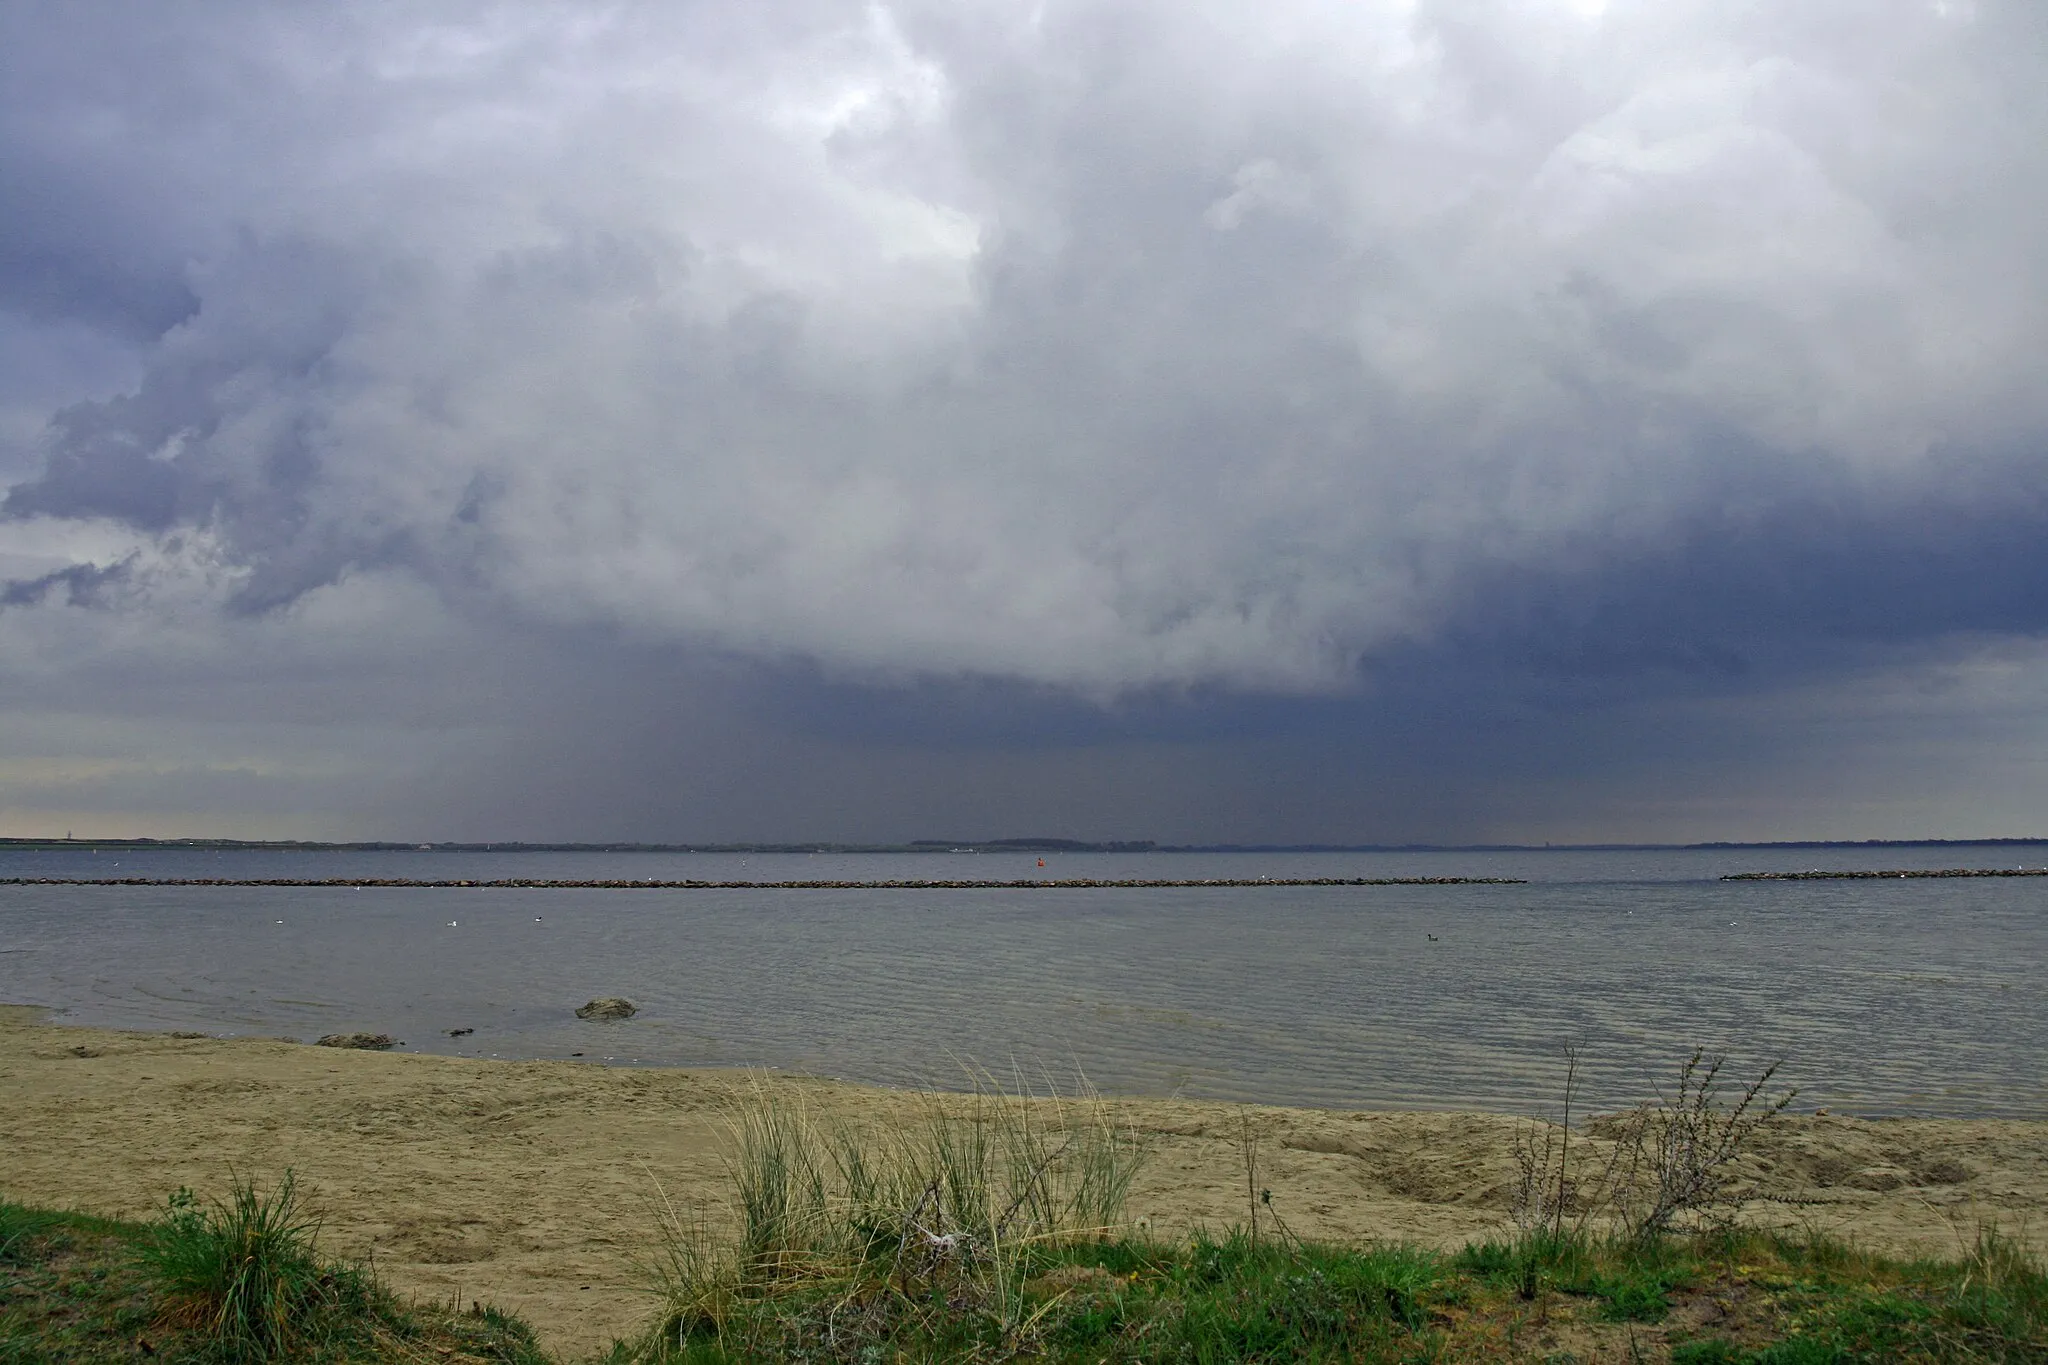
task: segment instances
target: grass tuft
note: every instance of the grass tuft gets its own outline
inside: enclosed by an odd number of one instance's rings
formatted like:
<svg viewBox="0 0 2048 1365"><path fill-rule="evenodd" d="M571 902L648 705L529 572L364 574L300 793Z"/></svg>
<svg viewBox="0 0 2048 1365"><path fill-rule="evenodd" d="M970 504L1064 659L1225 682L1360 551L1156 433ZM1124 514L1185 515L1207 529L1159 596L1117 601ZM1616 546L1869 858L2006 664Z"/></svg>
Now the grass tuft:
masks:
<svg viewBox="0 0 2048 1365"><path fill-rule="evenodd" d="M752 1342L892 1333L920 1321L928 1332L943 1318L954 1343L1023 1341L1038 1329L1036 1311L1023 1286L1047 1247L1097 1244L1122 1232L1125 1200L1143 1154L1115 1108L1083 1088L1077 1096L1033 1096L1020 1082L1008 1090L983 1071L970 1094L920 1097L917 1119L902 1128L821 1122L794 1093L757 1084L730 1116L727 1164L735 1197L736 1236L724 1243L708 1234L696 1210L663 1205L661 1240L650 1274L666 1308L644 1347L653 1359L733 1344L736 1331ZM759 1311L773 1301L780 1316Z"/></svg>
<svg viewBox="0 0 2048 1365"><path fill-rule="evenodd" d="M224 1361L249 1362L288 1358L307 1338L317 1319L330 1312L361 1313L370 1298L368 1281L351 1267L323 1266L314 1249L318 1223L302 1209L294 1175L290 1171L267 1193L253 1181L232 1178L230 1198L203 1206L189 1189L180 1188L137 1246L137 1257L159 1290L164 1322L198 1332Z"/></svg>
<svg viewBox="0 0 2048 1365"><path fill-rule="evenodd" d="M173 1197L162 1216L144 1225L0 1202L0 1364L145 1359L208 1365L255 1360L287 1360L315 1365L548 1365L528 1324L482 1305L401 1304L366 1271L312 1261L312 1228L283 1184L270 1193L238 1182L228 1202L204 1208L188 1191ZM246 1261L269 1265L288 1286L281 1296L246 1293L262 1276L226 1269L240 1229ZM225 1287L240 1300L252 1330L236 1332L233 1308L224 1317L203 1291ZM264 1323L263 1307L280 1299L297 1307ZM265 1236L295 1227L297 1236Z"/></svg>

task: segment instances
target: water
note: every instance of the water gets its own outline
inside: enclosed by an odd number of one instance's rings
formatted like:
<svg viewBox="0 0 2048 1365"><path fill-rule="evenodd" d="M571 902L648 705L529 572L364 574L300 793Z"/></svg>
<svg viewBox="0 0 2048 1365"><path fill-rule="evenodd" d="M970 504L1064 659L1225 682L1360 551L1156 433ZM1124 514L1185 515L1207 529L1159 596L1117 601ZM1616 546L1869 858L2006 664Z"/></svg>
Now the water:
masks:
<svg viewBox="0 0 2048 1365"><path fill-rule="evenodd" d="M1087 1076L1107 1091L1353 1107L1474 1107L1533 1112L1556 1104L1565 1044L1587 1056L1594 1104L1638 1098L1694 1044L1731 1051L1744 1067L1782 1056L1803 1100L1852 1113L2048 1117L2048 880L1720 883L1722 872L1775 869L2031 865L2048 861L2048 848L1494 853L1049 855L1042 873L1034 855L727 855L0 850L0 876L834 879L1072 877L1515 876L1523 886L985 891L650 891L0 887L0 1000L53 1006L80 1024L305 1037L359 1029L394 1033L411 1051L639 1064L783 1067L890 1084L957 1083L964 1060ZM623 1026L577 1022L572 1007L595 995L626 995L643 1011Z"/></svg>

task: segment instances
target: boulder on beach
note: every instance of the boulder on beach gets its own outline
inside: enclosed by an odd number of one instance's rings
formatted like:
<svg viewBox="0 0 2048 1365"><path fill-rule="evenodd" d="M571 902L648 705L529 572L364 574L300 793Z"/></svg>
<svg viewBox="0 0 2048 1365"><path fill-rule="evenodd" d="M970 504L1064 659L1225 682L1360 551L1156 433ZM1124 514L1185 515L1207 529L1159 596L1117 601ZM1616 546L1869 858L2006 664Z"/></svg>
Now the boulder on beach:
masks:
<svg viewBox="0 0 2048 1365"><path fill-rule="evenodd" d="M316 1045L326 1047L371 1050L384 1050L395 1046L395 1041L390 1035L361 1032L324 1035L317 1039Z"/></svg>
<svg viewBox="0 0 2048 1365"><path fill-rule="evenodd" d="M613 997L594 998L574 1012L579 1019L616 1020L629 1018L637 1012L637 1007L625 999Z"/></svg>

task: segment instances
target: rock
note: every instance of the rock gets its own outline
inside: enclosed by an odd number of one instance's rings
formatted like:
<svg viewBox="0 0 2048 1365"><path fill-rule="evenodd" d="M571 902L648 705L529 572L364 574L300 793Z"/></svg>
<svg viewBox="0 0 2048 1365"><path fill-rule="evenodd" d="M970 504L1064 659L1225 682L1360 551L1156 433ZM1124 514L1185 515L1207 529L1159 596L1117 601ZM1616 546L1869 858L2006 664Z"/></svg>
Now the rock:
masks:
<svg viewBox="0 0 2048 1365"><path fill-rule="evenodd" d="M371 1050L385 1050L395 1046L395 1041L389 1034L356 1033L324 1035L317 1039L316 1045L326 1047Z"/></svg>
<svg viewBox="0 0 2048 1365"><path fill-rule="evenodd" d="M637 1012L637 1007L629 1001L614 997L601 997L590 1001L574 1012L579 1019L616 1020L629 1018Z"/></svg>
<svg viewBox="0 0 2048 1365"><path fill-rule="evenodd" d="M168 1036L173 1039L182 1040L197 1040L206 1039L212 1036L206 1033L195 1031L173 1031Z"/></svg>

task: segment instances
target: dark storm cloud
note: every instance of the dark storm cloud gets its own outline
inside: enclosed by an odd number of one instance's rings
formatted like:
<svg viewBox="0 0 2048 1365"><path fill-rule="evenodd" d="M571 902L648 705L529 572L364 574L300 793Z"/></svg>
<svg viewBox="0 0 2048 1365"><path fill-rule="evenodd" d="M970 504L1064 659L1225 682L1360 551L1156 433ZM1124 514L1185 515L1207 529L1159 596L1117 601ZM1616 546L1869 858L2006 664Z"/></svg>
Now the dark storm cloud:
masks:
<svg viewBox="0 0 2048 1365"><path fill-rule="evenodd" d="M1457 656L1488 657L1520 665L1537 678L1642 687L1647 673L1698 677L1715 686L1781 682L1789 671L1865 666L1888 651L2006 636L2038 639L2048 631L2048 462L2031 455L1931 461L1911 478L1870 480L1840 469L1789 477L1752 456L1728 460L1744 477L1729 480L1718 498L1668 526L1664 545L1623 558L1596 561L1579 571L1481 576L1441 644Z"/></svg>
<svg viewBox="0 0 2048 1365"><path fill-rule="evenodd" d="M132 562L125 561L111 565L76 564L33 578L0 582L0 608L40 605L62 588L61 599L69 606L95 606L103 604L107 587L124 583L129 578Z"/></svg>
<svg viewBox="0 0 2048 1365"><path fill-rule="evenodd" d="M13 6L3 21L1 305L29 325L93 326L131 347L141 378L125 392L56 409L0 524L134 536L122 631L191 629L197 611L290 624L356 594L408 619L498 623L578 656L596 631L630 670L670 650L755 672L699 694L758 734L939 752L1138 745L1187 781L1190 745L1353 746L1362 761L1486 769L1454 731L1854 680L2048 633L2048 396L2034 376L2048 338L2048 19L2031 3L1826 0L1749 10L1702 3L1148 4L1031 5L353 6L345 14L238 6ZM58 563L13 580L45 609L78 594ZM634 681L610 710L667 725L662 688ZM393 575L429 591L379 597Z"/></svg>
<svg viewBox="0 0 2048 1365"><path fill-rule="evenodd" d="M18 234L0 246L0 305L19 310L35 321L71 320L109 329L130 340L151 340L194 314L199 303L176 269L138 270L75 252L62 237L64 225L17 220ZM18 186L0 186L0 202L19 204L36 202L33 190ZM42 228L57 240L37 240Z"/></svg>

